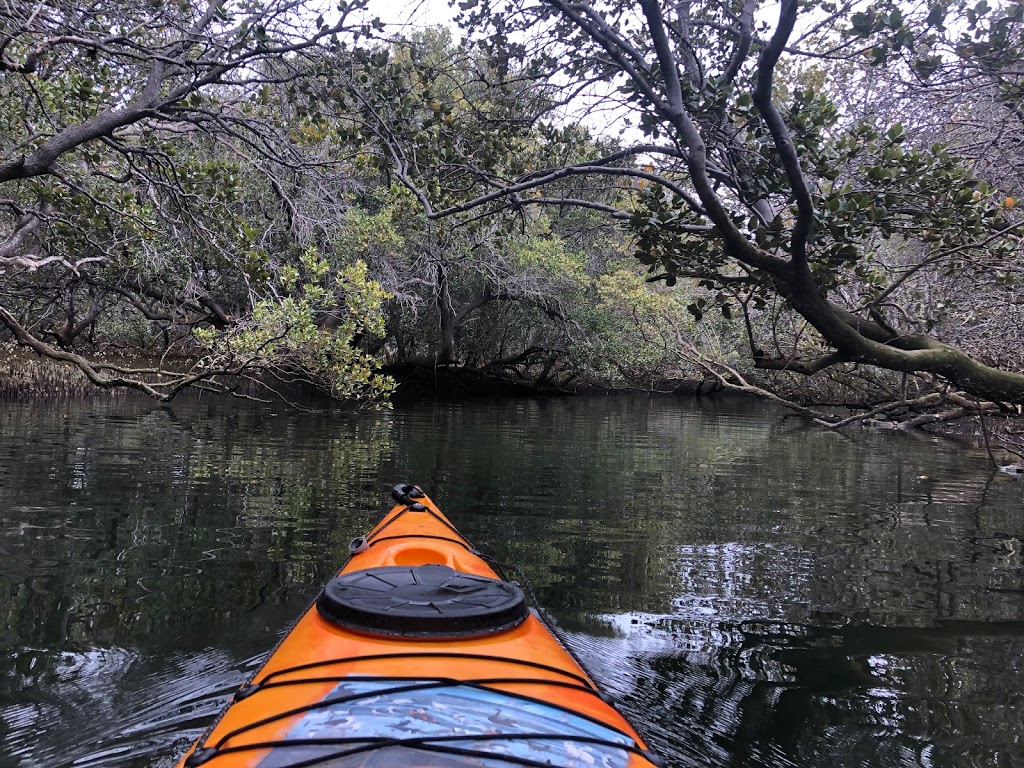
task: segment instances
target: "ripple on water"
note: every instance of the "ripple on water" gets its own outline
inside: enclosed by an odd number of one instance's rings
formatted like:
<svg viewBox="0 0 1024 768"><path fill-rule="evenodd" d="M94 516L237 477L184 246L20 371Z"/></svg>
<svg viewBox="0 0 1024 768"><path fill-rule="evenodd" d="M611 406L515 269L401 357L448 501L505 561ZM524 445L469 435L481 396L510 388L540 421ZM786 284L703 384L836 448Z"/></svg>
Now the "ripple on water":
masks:
<svg viewBox="0 0 1024 768"><path fill-rule="evenodd" d="M186 749L262 659L262 655L240 662L229 652L218 647L190 653L148 655L122 648L95 648L80 652L63 652L51 657L41 653L30 676L22 676L20 687L28 701L0 708L0 718L6 733L0 752L0 764L31 768L169 766ZM37 679L45 679L45 691L40 691Z"/></svg>

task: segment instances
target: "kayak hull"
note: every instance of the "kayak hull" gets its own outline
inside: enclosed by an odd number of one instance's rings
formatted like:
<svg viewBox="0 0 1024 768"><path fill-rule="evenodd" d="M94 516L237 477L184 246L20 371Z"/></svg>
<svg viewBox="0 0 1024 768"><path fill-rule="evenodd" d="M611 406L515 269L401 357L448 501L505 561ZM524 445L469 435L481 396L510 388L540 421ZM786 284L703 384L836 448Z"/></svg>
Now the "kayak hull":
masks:
<svg viewBox="0 0 1024 768"><path fill-rule="evenodd" d="M220 718L179 763L179 768L272 768L295 765L324 766L589 765L629 768L661 764L626 720L606 700L589 677L535 611L513 606L491 626L466 629L466 619L437 618L447 600L464 613L484 586L512 605L519 587L508 583L417 487L398 486L395 496L402 499L367 536L352 541L352 555L327 590L301 617ZM393 582L395 573L416 585L381 586L390 592L371 599L356 623L342 623L354 609L344 601L365 598L365 583ZM402 610L426 614L425 629L403 632L392 614ZM441 574L430 598L419 599L423 574ZM333 586L337 611L324 603ZM387 629L374 629L377 618Z"/></svg>

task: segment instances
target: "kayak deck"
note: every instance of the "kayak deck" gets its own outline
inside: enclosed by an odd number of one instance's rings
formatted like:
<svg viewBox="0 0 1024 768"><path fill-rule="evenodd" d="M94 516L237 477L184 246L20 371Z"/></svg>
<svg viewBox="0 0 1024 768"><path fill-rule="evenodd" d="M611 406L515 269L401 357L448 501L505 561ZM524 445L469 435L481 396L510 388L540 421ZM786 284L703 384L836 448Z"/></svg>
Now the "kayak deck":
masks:
<svg viewBox="0 0 1024 768"><path fill-rule="evenodd" d="M408 767L603 766L607 768L662 765L535 612L527 609L520 587L502 578L417 487L399 485L394 493L399 502L367 536L354 539L349 560L247 684L236 693L229 708L181 761L180 768Z"/></svg>

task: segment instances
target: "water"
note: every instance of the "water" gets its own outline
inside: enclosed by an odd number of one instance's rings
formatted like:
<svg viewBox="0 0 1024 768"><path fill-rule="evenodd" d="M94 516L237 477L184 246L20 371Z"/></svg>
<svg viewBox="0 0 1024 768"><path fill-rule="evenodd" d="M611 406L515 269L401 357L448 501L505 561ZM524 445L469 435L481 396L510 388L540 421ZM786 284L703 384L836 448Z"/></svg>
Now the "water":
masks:
<svg viewBox="0 0 1024 768"><path fill-rule="evenodd" d="M307 414L231 401L190 399L164 407L142 400L0 405L0 768L170 767L337 567L350 538L365 531L386 508L386 491L399 480L421 484L469 537L501 559L518 563L585 662L661 752L677 766L1024 766L1024 482L989 471L984 453L903 434L829 435L755 403L615 397L409 406L387 414Z"/></svg>

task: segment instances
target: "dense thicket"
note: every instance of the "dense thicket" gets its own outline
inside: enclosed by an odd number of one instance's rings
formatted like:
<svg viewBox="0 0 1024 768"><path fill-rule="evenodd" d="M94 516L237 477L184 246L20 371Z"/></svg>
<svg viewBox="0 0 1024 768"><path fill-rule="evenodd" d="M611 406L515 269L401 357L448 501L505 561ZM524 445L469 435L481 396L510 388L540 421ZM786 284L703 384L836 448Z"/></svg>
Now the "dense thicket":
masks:
<svg viewBox="0 0 1024 768"><path fill-rule="evenodd" d="M693 374L786 400L861 406L861 415L932 421L1007 410L1024 401L1021 348L1020 219L1024 13L1020 4L834 4L682 3L537 0L462 4L463 41L440 29L397 39L346 4L336 23L297 2L138 9L110 0L87 11L59 3L2 10L3 130L0 320L19 343L82 368L96 383L134 385L164 398L190 383L231 389L238 376L307 378L340 397L378 399L391 387L373 366L445 368L563 388L581 380L645 386ZM200 360L186 375L127 370L98 363L95 351L113 344Z"/></svg>
<svg viewBox="0 0 1024 768"><path fill-rule="evenodd" d="M299 111L273 109L272 93L305 81L324 54L374 29L353 19L359 9L342 6L339 21L328 25L297 0L270 0L254 3L134 3L106 0L85 5L57 0L52 2L0 4L0 228L0 323L16 342L44 356L73 365L101 387L128 386L165 400L187 386L228 391L246 379L259 388L296 376L310 379L336 397L376 399L391 387L374 369L375 362L353 343L359 336L383 332L380 306L384 296L357 258L331 258L295 223L296 196L305 191L327 206L349 187L344 158L326 154L305 136L308 128ZM153 365L131 367L93 353L110 347L157 356ZM169 356L181 354L188 362L168 365Z"/></svg>

